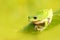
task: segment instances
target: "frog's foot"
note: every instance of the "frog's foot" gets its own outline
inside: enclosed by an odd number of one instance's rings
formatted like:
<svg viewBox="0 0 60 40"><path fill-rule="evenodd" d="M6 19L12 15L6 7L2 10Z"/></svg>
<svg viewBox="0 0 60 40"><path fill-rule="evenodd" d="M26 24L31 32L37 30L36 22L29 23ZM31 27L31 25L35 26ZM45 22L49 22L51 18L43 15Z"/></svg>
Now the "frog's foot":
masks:
<svg viewBox="0 0 60 40"><path fill-rule="evenodd" d="M43 29L44 31L43 26L35 26L35 30L39 31L43 31Z"/></svg>

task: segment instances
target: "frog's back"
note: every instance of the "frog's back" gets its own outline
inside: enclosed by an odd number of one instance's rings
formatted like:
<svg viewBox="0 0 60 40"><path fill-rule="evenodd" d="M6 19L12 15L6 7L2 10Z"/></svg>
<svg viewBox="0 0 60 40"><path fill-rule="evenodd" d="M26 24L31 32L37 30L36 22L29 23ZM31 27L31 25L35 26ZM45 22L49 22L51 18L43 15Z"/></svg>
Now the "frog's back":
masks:
<svg viewBox="0 0 60 40"><path fill-rule="evenodd" d="M52 18L53 14L52 9L44 9L39 11L38 11L36 15L39 15L37 16L43 19L48 18Z"/></svg>

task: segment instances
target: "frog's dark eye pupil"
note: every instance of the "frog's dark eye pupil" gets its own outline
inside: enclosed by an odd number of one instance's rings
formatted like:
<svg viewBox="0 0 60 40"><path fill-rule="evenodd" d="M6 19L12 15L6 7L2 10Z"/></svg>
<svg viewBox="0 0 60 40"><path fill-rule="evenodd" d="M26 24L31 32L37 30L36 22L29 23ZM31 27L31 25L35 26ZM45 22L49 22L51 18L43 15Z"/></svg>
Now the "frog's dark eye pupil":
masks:
<svg viewBox="0 0 60 40"><path fill-rule="evenodd" d="M37 19L37 17L32 17L35 19Z"/></svg>

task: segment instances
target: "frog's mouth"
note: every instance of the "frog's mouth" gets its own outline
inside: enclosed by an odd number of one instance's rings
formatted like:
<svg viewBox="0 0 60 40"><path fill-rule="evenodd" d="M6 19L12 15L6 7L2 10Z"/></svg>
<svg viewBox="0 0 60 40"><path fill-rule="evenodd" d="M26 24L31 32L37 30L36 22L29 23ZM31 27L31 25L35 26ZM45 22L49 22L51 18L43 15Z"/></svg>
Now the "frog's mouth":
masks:
<svg viewBox="0 0 60 40"><path fill-rule="evenodd" d="M35 30L42 30L43 29L45 25L45 21L41 22L42 21L33 21L33 24L35 24Z"/></svg>
<svg viewBox="0 0 60 40"><path fill-rule="evenodd" d="M44 27L45 26L45 22L46 21L42 22L39 20L37 21L33 21L33 25L34 23L35 25Z"/></svg>

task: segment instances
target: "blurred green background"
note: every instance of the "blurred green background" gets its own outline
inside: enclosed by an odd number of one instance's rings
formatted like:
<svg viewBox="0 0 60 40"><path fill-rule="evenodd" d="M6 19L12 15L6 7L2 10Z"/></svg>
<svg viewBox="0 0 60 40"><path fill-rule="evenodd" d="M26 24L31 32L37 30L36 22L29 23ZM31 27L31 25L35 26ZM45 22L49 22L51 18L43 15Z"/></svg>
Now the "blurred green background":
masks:
<svg viewBox="0 0 60 40"><path fill-rule="evenodd" d="M60 20L60 0L0 0L0 40L60 40L60 22L59 24ZM42 9L46 9L44 8L50 9L48 8L52 8L54 13L55 14L57 14L53 16L53 18L52 22L48 28L44 31L40 33L41 32L34 32L31 30L30 32L29 29L27 28L29 30L24 29L26 27L30 27L31 26L32 27L34 25L27 25L29 24L28 19L27 20L28 15L32 15L37 11ZM28 31L29 32L25 32L24 30ZM24 31L22 31L22 30L23 30Z"/></svg>

